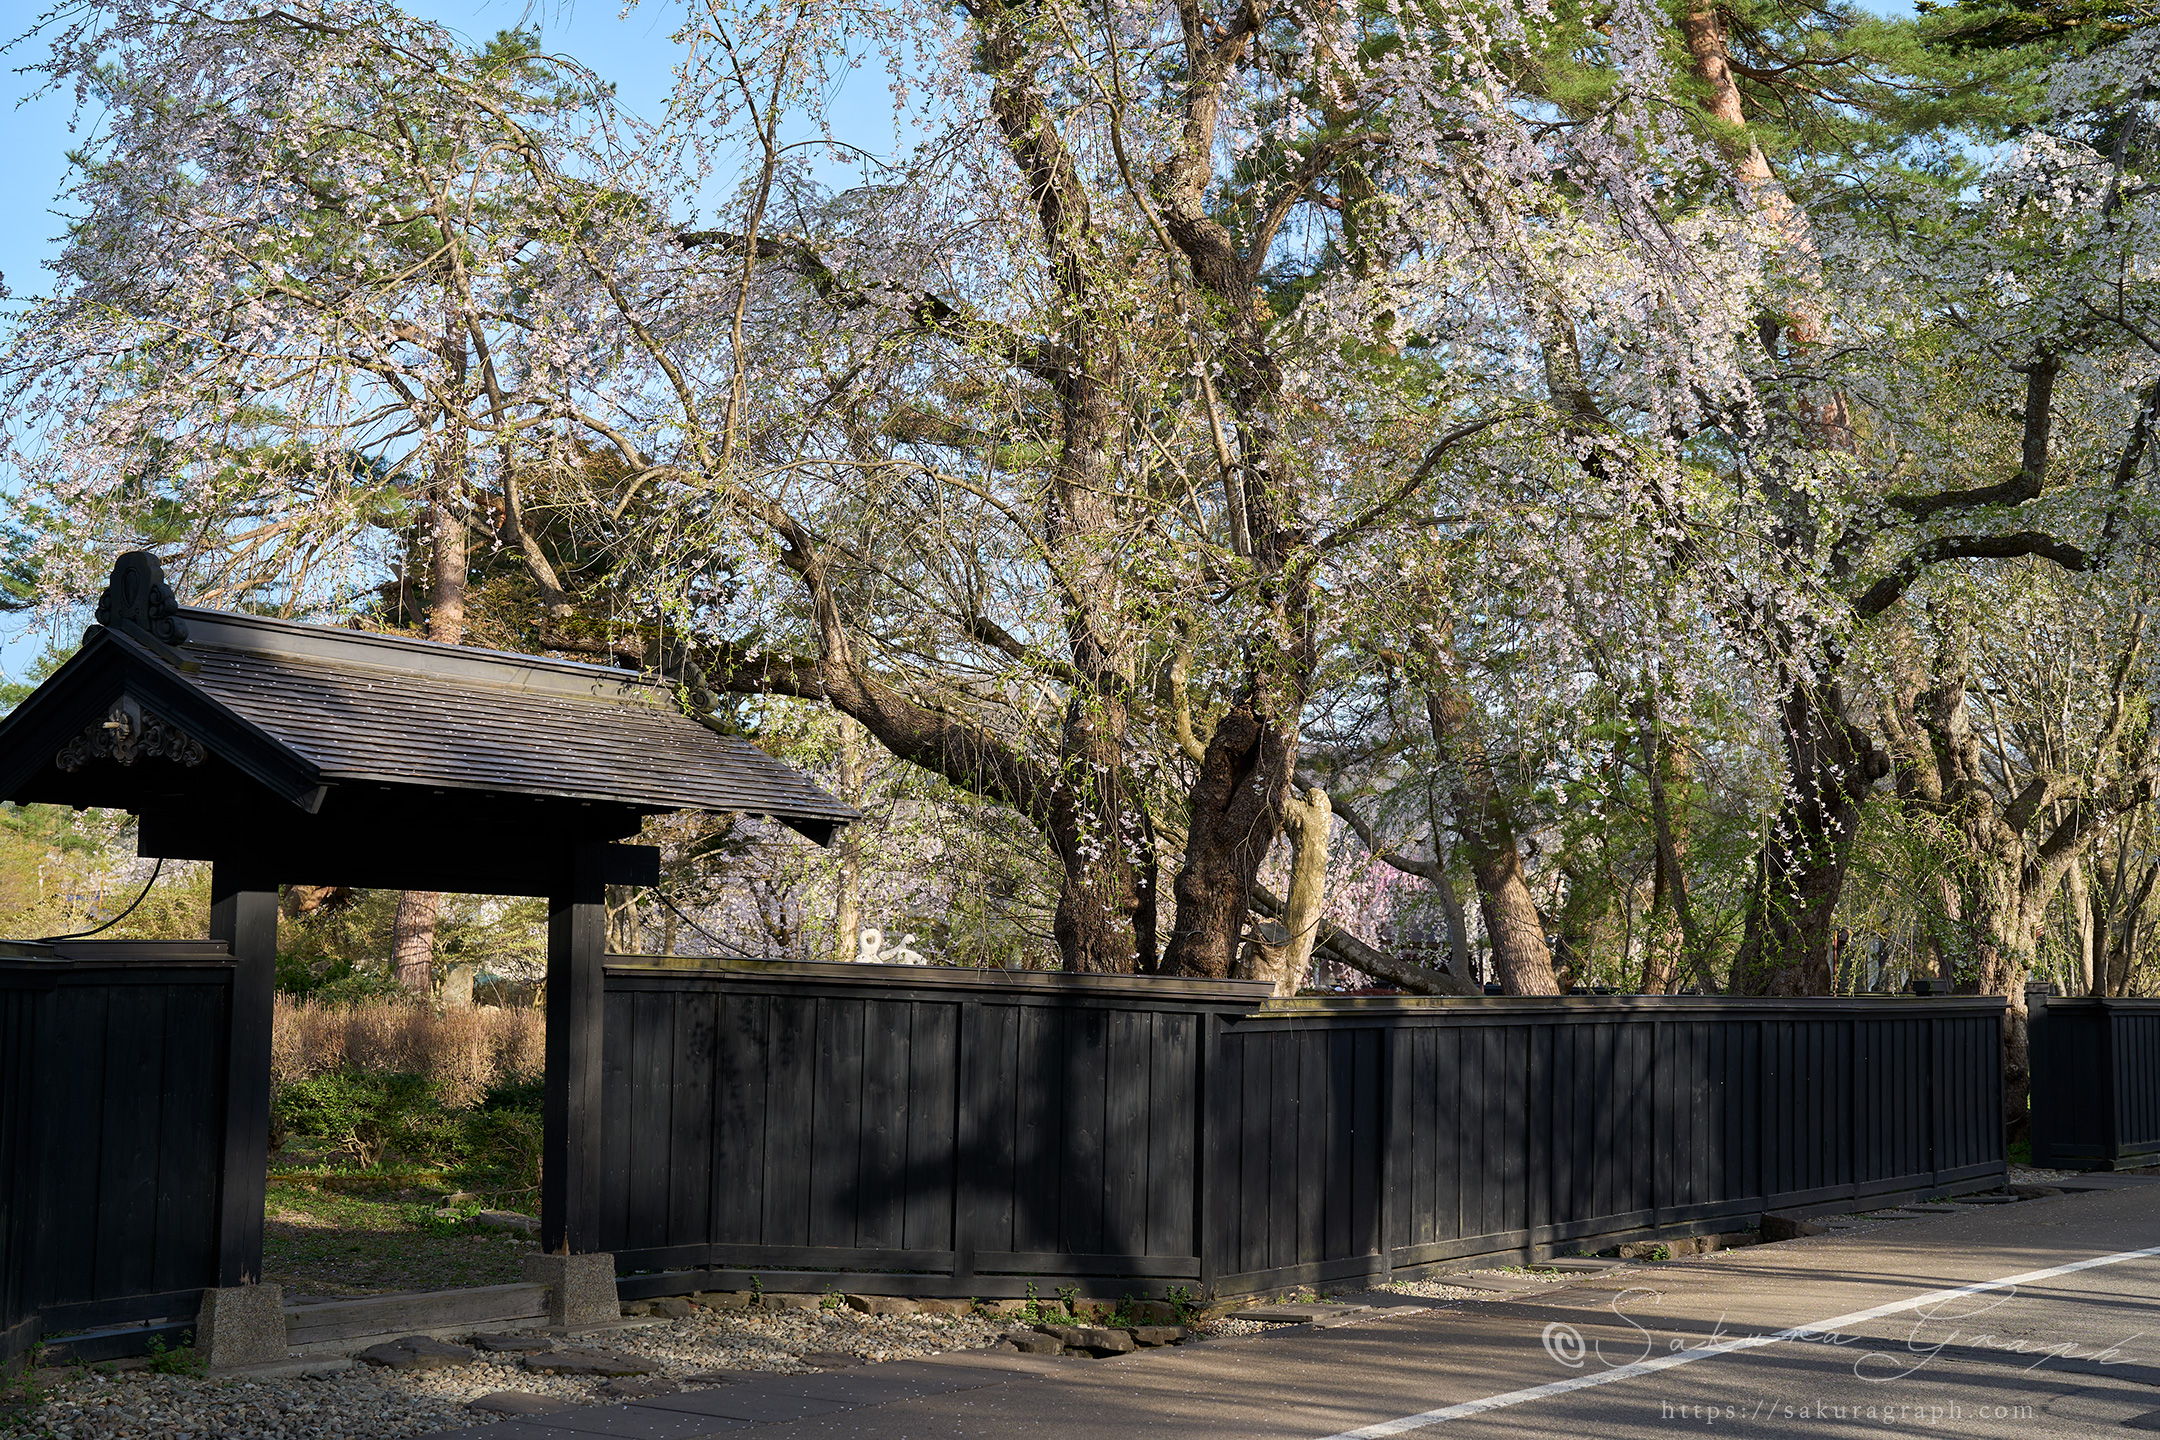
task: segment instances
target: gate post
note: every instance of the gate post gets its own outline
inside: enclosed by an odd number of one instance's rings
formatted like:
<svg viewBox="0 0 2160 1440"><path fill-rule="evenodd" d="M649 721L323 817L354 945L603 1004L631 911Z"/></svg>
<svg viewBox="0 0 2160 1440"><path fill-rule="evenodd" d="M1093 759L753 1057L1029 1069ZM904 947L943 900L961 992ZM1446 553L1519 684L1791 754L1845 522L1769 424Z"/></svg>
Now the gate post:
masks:
<svg viewBox="0 0 2160 1440"><path fill-rule="evenodd" d="M548 1255L581 1254L598 1250L598 1175L601 1158L605 911L604 846L588 842L575 846L567 879L550 898L546 987L546 1076L541 1197L541 1250Z"/></svg>
<svg viewBox="0 0 2160 1440"><path fill-rule="evenodd" d="M278 897L276 884L258 867L231 859L213 862L210 939L224 942L233 961L229 1010L225 1120L220 1179L216 1274L221 1289L259 1282L261 1277L271 1082L271 1062Z"/></svg>

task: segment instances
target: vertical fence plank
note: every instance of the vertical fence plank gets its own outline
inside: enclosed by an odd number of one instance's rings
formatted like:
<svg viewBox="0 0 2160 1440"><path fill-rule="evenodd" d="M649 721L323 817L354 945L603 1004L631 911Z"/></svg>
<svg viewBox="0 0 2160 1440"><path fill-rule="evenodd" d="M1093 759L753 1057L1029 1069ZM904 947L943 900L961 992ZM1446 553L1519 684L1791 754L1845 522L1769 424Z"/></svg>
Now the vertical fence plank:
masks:
<svg viewBox="0 0 2160 1440"><path fill-rule="evenodd" d="M1337 1049L1342 1036L1334 1031L1292 1030L1275 1036L1274 1146L1294 1157L1290 1174L1276 1176L1278 1191L1274 1201L1272 1263L1279 1265L1311 1264L1340 1256L1347 1241L1348 1172L1351 1116L1348 1076L1341 1069Z"/></svg>
<svg viewBox="0 0 2160 1440"><path fill-rule="evenodd" d="M1069 1015L1065 1033L1065 1101L1062 1204L1059 1249L1067 1253L1092 1254L1103 1251L1103 1215L1107 1157L1104 1142L1109 1081L1107 1062L1109 1056L1107 1014L1102 1009L1086 1008Z"/></svg>
<svg viewBox="0 0 2160 1440"><path fill-rule="evenodd" d="M907 1096L902 1179L905 1195L898 1245L905 1249L934 1250L954 1245L956 1158L960 1148L958 1088L966 1069L960 1051L960 1007L950 1003L917 1002L910 1005L910 1043L906 1079Z"/></svg>
<svg viewBox="0 0 2160 1440"><path fill-rule="evenodd" d="M1189 1014L1159 1014L1153 1015L1147 1121L1148 1145L1145 1254L1152 1256L1187 1256L1195 1253L1194 1220L1196 1203L1198 1126L1200 1117L1196 1033L1202 1021Z"/></svg>
<svg viewBox="0 0 2160 1440"><path fill-rule="evenodd" d="M1104 1154L1105 1176L1102 1251L1133 1256L1146 1253L1149 1146L1147 1124L1152 1066L1150 1017L1143 1011L1122 1008L1109 1012L1106 1019Z"/></svg>
<svg viewBox="0 0 2160 1440"><path fill-rule="evenodd" d="M911 1064L913 1007L904 1001L861 1001L862 1033L861 1113L857 1161L859 1192L854 1210L853 1244L865 1248L900 1248L904 1228L909 1076Z"/></svg>
<svg viewBox="0 0 2160 1440"><path fill-rule="evenodd" d="M1071 1160L1064 1147L1066 1059L1065 1014L1049 1007L1026 1006L1020 1012L1017 1101L1020 1108L1013 1247L1016 1251L1047 1252L1059 1249L1064 1168Z"/></svg>
<svg viewBox="0 0 2160 1440"><path fill-rule="evenodd" d="M610 1043L607 1109L611 1144L619 1143L625 1155L622 1192L608 1197L615 1222L605 1231L607 1247L612 1252L667 1244L667 1211L672 1189L668 1176L674 1130L676 1032L675 995L646 992L609 998L611 1020L621 999L630 1000L628 1035L615 1031L609 1039L628 1039L628 1046Z"/></svg>
<svg viewBox="0 0 2160 1440"><path fill-rule="evenodd" d="M863 1096L866 1002L858 997L816 1000L817 1031L813 1110L810 1122L811 1185L809 1191L808 1244L851 1248L856 1242L856 1221L862 1196L860 1164L864 1123Z"/></svg>
<svg viewBox="0 0 2160 1440"><path fill-rule="evenodd" d="M713 1150L718 996L700 989L673 995L668 1082L671 1092L670 1121L662 1181L667 1200L664 1244L672 1247L710 1241L711 1189L719 1161Z"/></svg>

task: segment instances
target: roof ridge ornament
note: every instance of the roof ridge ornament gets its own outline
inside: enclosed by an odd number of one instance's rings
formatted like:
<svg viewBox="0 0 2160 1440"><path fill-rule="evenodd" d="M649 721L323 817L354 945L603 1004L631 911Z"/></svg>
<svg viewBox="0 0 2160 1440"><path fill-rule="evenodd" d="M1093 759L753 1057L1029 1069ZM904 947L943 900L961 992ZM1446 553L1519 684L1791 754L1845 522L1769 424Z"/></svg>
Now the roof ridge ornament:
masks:
<svg viewBox="0 0 2160 1440"><path fill-rule="evenodd" d="M160 560L152 551L136 550L123 553L115 561L107 587L98 600L95 617L99 624L144 644L175 664L184 659L170 647L187 643L189 637L175 597L164 576Z"/></svg>

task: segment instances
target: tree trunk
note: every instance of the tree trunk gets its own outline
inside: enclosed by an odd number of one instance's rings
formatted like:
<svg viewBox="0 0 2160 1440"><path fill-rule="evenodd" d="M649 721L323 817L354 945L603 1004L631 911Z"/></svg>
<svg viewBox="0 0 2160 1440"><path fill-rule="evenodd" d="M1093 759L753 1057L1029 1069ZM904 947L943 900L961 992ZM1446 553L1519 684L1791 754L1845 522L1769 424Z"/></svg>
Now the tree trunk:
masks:
<svg viewBox="0 0 2160 1440"><path fill-rule="evenodd" d="M628 955L641 953L641 920L634 887L623 885L608 885L604 894L605 918L605 952L612 954Z"/></svg>
<svg viewBox="0 0 2160 1440"><path fill-rule="evenodd" d="M1754 883L1730 988L1735 995L1820 996L1832 993L1831 945L1834 920L1859 822L1861 802L1872 782L1888 771L1888 761L1842 714L1842 697L1836 681L1792 684L1780 704L1782 739L1789 790L1757 856Z"/></svg>
<svg viewBox="0 0 2160 1440"><path fill-rule="evenodd" d="M436 923L440 897L437 892L407 891L401 894L393 922L392 965L396 985L421 998L431 998L433 991L433 957Z"/></svg>
<svg viewBox="0 0 2160 1440"><path fill-rule="evenodd" d="M1258 710L1249 694L1216 722L1190 793L1191 817L1185 860L1174 886L1177 909L1163 967L1168 974L1198 978L1229 978L1251 902L1258 869L1280 828L1296 758L1295 718L1286 727Z"/></svg>
<svg viewBox="0 0 2160 1440"><path fill-rule="evenodd" d="M2073 978L2074 993L2089 995L2093 992L2099 936L2095 922L2094 897L2090 894L2084 864L2074 862L2065 873L2065 899L2073 946L2073 958L2076 974Z"/></svg>
<svg viewBox="0 0 2160 1440"><path fill-rule="evenodd" d="M845 827L838 842L833 942L830 957L835 963L849 963L858 959L861 922L861 847L856 825ZM838 772L840 798L852 804L861 800L866 774L860 725L843 713L838 718L840 749Z"/></svg>
<svg viewBox="0 0 2160 1440"><path fill-rule="evenodd" d="M1436 688L1447 680L1443 671L1426 690L1427 716L1440 767L1447 774L1452 791L1451 803L1463 838L1462 850L1476 884L1481 912L1491 944L1495 973L1507 994L1551 995L1560 993L1537 908L1529 892L1521 858L1514 814L1479 740L1469 730L1469 701L1457 693Z"/></svg>
<svg viewBox="0 0 2160 1440"><path fill-rule="evenodd" d="M1654 700L1646 698L1639 708L1639 742L1650 802L1654 847L1652 900L1647 925L1643 988L1646 993L1676 993L1688 968L1692 967L1697 979L1707 983L1707 964L1695 924L1684 868L1688 839L1685 809L1674 806L1674 791L1684 794L1692 778L1685 749L1674 744L1659 722Z"/></svg>
<svg viewBox="0 0 2160 1440"><path fill-rule="evenodd" d="M1465 907L1452 879L1443 864L1437 868L1437 877L1432 884L1441 905L1449 940L1450 953L1449 968L1451 972L1467 980L1473 978L1474 958L1469 937Z"/></svg>
<svg viewBox="0 0 2160 1440"><path fill-rule="evenodd" d="M1369 976L1398 986L1409 993L1429 995L1482 995L1481 987L1465 976L1406 961L1378 950L1323 917L1316 928L1316 951L1325 953L1332 959ZM1257 913L1280 915L1285 908L1284 902L1258 883L1253 888L1253 906Z"/></svg>
<svg viewBox="0 0 2160 1440"><path fill-rule="evenodd" d="M431 532L432 544L431 579L427 625L428 639L453 646L463 642L468 569L466 528L459 512L463 491L462 450L455 464L446 462L437 473ZM393 965L398 984L423 996L432 993L432 965L440 897L436 892L407 891L402 894L393 921Z"/></svg>
<svg viewBox="0 0 2160 1440"><path fill-rule="evenodd" d="M1563 991L1595 983L1597 957L1608 937L1614 896L1603 878L1573 867L1565 871L1566 891L1556 918L1552 950L1556 985Z"/></svg>
<svg viewBox="0 0 2160 1440"><path fill-rule="evenodd" d="M1315 787L1287 802L1283 827L1292 849L1290 882L1279 917L1285 936L1279 944L1255 938L1248 946L1245 968L1250 978L1270 979L1277 997L1295 997L1305 985L1323 920L1332 811L1325 790Z"/></svg>

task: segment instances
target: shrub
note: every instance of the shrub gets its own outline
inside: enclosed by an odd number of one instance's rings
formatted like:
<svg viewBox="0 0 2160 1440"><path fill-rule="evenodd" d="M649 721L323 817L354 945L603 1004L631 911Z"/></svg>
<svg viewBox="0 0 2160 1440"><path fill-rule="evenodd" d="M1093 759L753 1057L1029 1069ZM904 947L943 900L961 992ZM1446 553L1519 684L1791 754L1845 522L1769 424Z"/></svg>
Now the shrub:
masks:
<svg viewBox="0 0 2160 1440"><path fill-rule="evenodd" d="M544 1018L539 1011L475 1006L436 1012L420 1002L385 998L347 1005L279 996L273 1028L273 1074L280 1085L347 1071L376 1075L420 1076L435 1084L438 1103L453 1109L472 1109L501 1085L532 1081L544 1074Z"/></svg>

